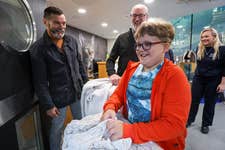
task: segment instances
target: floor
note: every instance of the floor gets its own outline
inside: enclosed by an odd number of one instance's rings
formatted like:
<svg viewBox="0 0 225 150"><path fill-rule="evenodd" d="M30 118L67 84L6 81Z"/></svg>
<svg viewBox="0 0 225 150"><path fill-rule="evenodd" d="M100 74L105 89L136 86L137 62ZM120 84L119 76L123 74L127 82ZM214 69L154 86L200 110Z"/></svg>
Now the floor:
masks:
<svg viewBox="0 0 225 150"><path fill-rule="evenodd" d="M225 150L225 104L221 103L217 103L216 108L216 110L214 118L214 122L213 126L210 127L210 130L208 134L203 134L200 132L201 122L202 113L203 107L204 104L201 104L197 116L196 120L188 129L188 136L186 140L186 149L184 150Z"/></svg>

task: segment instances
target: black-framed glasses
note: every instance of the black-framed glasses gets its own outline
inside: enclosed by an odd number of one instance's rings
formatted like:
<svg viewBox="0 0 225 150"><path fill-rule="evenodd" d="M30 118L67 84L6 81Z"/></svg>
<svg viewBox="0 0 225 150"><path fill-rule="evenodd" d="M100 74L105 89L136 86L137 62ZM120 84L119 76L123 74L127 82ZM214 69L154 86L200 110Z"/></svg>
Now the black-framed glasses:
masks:
<svg viewBox="0 0 225 150"><path fill-rule="evenodd" d="M146 16L148 14L130 14L130 16L135 18L138 17L142 18Z"/></svg>
<svg viewBox="0 0 225 150"><path fill-rule="evenodd" d="M145 51L149 50L150 48L151 50L151 46L157 44L164 43L166 43L162 41L152 42L144 41L146 42L141 43L137 43L135 44L135 48L137 51L141 49L141 48Z"/></svg>

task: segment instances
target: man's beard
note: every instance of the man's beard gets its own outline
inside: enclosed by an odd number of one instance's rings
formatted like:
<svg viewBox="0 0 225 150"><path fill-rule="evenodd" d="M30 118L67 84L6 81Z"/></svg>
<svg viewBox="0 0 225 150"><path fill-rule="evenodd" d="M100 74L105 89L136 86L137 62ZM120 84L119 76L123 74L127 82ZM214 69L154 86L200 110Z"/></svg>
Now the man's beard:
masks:
<svg viewBox="0 0 225 150"><path fill-rule="evenodd" d="M62 39L63 38L65 34L65 30L63 29L50 29L51 35L52 33L53 38L60 39Z"/></svg>

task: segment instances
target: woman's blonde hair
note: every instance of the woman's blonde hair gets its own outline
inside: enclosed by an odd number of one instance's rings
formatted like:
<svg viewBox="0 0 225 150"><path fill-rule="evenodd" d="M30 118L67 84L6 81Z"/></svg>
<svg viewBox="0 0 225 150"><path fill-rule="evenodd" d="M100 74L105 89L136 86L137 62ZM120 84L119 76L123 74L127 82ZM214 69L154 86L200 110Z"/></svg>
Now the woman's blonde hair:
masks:
<svg viewBox="0 0 225 150"><path fill-rule="evenodd" d="M218 57L219 47L221 44L220 40L219 39L218 32L213 28L210 27L203 29L200 34L200 38L201 38L202 34L207 31L210 31L213 37L215 37L215 41L213 46L214 50L213 59L214 60ZM204 58L205 54L205 47L201 41L201 39L198 45L198 50L197 55L198 59L202 60L200 59Z"/></svg>
<svg viewBox="0 0 225 150"><path fill-rule="evenodd" d="M146 21L142 22L142 23L138 28L134 35L135 39L136 40L141 37L145 35L146 34L151 36L155 36L157 37L163 42L171 44L172 40L174 39L175 31L173 25L171 23L159 18L151 18Z"/></svg>

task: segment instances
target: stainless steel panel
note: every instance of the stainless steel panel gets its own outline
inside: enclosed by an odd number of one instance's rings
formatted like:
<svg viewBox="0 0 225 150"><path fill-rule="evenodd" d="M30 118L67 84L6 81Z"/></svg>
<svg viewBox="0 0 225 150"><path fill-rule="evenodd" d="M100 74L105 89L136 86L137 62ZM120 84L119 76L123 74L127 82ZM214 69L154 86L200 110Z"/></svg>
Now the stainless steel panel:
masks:
<svg viewBox="0 0 225 150"><path fill-rule="evenodd" d="M0 127L8 121L13 118L20 113L26 108L31 108L32 104L34 104L35 101L32 96L33 92L29 89L25 89L20 92L7 98L0 101Z"/></svg>
<svg viewBox="0 0 225 150"><path fill-rule="evenodd" d="M43 150L42 133L41 135L40 121L39 110L38 106L35 106L27 113L21 118L20 119L16 121L15 125L17 134L18 144L19 150L26 150L30 149L37 150Z"/></svg>

